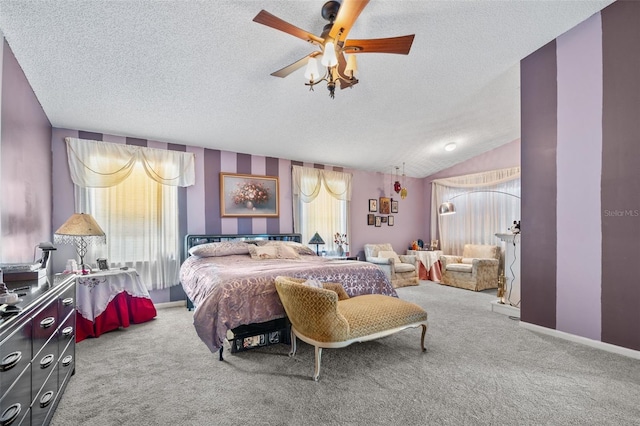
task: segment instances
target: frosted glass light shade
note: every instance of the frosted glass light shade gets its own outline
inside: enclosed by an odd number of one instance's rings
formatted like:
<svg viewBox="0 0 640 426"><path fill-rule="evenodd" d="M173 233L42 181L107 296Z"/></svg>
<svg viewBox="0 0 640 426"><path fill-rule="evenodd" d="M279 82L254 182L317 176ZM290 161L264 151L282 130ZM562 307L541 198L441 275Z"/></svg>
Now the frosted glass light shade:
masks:
<svg viewBox="0 0 640 426"><path fill-rule="evenodd" d="M335 46L333 42L327 42L324 47L324 53L321 60L322 65L329 67L332 67L336 65L338 61L335 50Z"/></svg>
<svg viewBox="0 0 640 426"><path fill-rule="evenodd" d="M354 77L355 73L357 72L357 68L356 55L352 54L348 56L347 60L347 64L345 70L346 75L350 77Z"/></svg>
<svg viewBox="0 0 640 426"><path fill-rule="evenodd" d="M308 60L307 66L304 75L307 80L311 81L315 81L319 76L318 65L317 61L314 57L310 57Z"/></svg>
<svg viewBox="0 0 640 426"><path fill-rule="evenodd" d="M452 202L444 202L439 206L438 213L441 215L445 215L454 214L455 212L455 208Z"/></svg>

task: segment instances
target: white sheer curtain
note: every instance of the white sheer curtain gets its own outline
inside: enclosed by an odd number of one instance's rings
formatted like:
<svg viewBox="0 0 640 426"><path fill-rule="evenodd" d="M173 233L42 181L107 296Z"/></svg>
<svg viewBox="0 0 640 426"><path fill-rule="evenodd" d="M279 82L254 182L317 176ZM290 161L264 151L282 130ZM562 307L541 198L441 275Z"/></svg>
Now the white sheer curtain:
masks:
<svg viewBox="0 0 640 426"><path fill-rule="evenodd" d="M90 213L105 232L107 240L106 246L93 246L88 249L87 260L94 260L99 257L107 258L112 267L130 266L136 269L150 290L167 288L179 282L180 242L178 223L178 186L189 186L195 183L194 155L190 153L153 149L144 147L67 138L67 150L72 179L75 185L75 211Z"/></svg>
<svg viewBox="0 0 640 426"><path fill-rule="evenodd" d="M500 241L494 234L508 232L508 228L512 225L514 220L520 220L520 167L509 168L468 175L439 179L432 181L431 236L438 235L441 248L446 254L461 255L465 243L499 245ZM450 200L455 206L456 214L439 216L437 211L440 204Z"/></svg>
<svg viewBox="0 0 640 426"><path fill-rule="evenodd" d="M349 224L349 206L351 198L351 185L352 175L348 173L297 166L292 166L292 176L294 211L294 230L302 235L303 243L308 242L317 231L326 243L323 249L332 252L338 248L333 239L334 233L348 234Z"/></svg>

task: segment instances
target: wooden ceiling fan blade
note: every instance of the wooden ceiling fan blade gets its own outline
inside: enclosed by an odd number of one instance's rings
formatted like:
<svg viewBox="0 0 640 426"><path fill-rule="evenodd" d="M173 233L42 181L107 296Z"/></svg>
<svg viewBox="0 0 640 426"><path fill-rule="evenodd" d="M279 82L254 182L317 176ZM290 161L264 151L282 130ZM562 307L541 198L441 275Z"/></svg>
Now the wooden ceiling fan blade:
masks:
<svg viewBox="0 0 640 426"><path fill-rule="evenodd" d="M287 22L264 10L262 10L254 17L253 21L275 29L281 31L317 45L321 45L324 41L322 38L318 37Z"/></svg>
<svg viewBox="0 0 640 426"><path fill-rule="evenodd" d="M362 11L366 6L370 0L344 0L341 5L332 27L328 36L339 41L345 40L351 28Z"/></svg>
<svg viewBox="0 0 640 426"><path fill-rule="evenodd" d="M411 48L415 35L410 35L388 38L355 40L351 39L345 41L343 51L348 54L353 53L381 53L408 54Z"/></svg>
<svg viewBox="0 0 640 426"><path fill-rule="evenodd" d="M301 68L307 65L308 58L317 56L322 52L312 52L312 53L285 67L270 74L273 76L284 78Z"/></svg>

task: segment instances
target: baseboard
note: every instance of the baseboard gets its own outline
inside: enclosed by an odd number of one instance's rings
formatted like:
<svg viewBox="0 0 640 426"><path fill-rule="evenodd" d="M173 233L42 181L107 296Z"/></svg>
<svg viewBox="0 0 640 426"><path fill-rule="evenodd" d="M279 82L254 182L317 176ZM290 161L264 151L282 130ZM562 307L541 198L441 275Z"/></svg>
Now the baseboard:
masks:
<svg viewBox="0 0 640 426"><path fill-rule="evenodd" d="M520 309L510 305L505 304L501 304L498 300L490 301L492 311L497 313L514 317L520 319Z"/></svg>
<svg viewBox="0 0 640 426"><path fill-rule="evenodd" d="M181 301L176 301L160 303L154 304L154 305L156 309L160 309L178 307L186 307L186 300L179 300Z"/></svg>
<svg viewBox="0 0 640 426"><path fill-rule="evenodd" d="M598 349L640 360L640 351L630 349L599 341L548 328L521 321L518 323L526 329L570 341L592 347Z"/></svg>

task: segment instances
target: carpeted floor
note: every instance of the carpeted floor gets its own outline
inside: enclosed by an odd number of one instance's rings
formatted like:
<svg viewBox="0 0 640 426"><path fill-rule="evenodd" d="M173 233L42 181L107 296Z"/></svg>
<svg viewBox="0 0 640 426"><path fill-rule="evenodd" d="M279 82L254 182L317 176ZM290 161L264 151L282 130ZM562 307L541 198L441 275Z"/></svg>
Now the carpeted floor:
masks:
<svg viewBox="0 0 640 426"><path fill-rule="evenodd" d="M430 324L426 341L428 353L419 350L420 330L412 329L375 341L352 345L348 348L323 351L321 380L312 381L314 352L312 347L300 341L296 358L287 357L289 346L277 345L236 354L226 353L225 361L220 363L198 338L192 324L192 313L183 308L159 309L155 320L86 340L77 345L76 370L52 420L52 426L85 425L525 425L640 425L640 361L525 330L509 317L489 311L492 293L477 293L423 281L417 286L398 289L399 297L422 305L428 311Z"/></svg>

